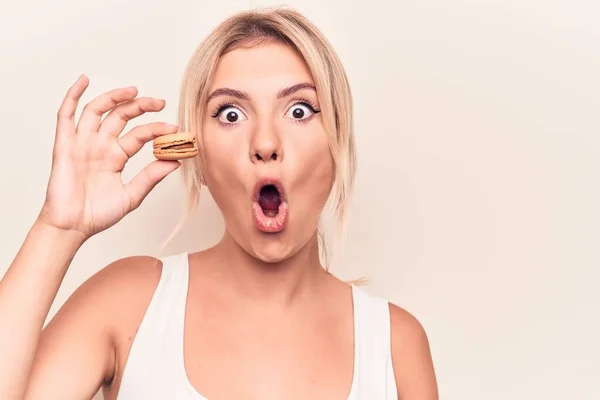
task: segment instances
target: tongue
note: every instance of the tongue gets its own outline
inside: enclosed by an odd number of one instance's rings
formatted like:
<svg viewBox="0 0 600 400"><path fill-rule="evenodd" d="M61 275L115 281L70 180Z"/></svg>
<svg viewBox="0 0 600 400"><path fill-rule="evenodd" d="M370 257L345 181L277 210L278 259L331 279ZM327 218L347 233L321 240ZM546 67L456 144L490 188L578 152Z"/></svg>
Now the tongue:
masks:
<svg viewBox="0 0 600 400"><path fill-rule="evenodd" d="M281 202L280 196L278 191L274 186L268 185L270 186L266 186L261 190L259 199L258 201L261 208L265 211L277 211Z"/></svg>

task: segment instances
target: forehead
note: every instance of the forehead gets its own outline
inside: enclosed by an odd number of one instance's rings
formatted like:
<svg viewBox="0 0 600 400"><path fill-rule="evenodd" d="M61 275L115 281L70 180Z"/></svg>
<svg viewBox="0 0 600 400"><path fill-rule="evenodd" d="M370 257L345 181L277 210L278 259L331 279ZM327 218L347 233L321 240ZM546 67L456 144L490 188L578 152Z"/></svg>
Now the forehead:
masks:
<svg viewBox="0 0 600 400"><path fill-rule="evenodd" d="M238 48L227 53L219 60L211 86L211 90L222 87L226 87L250 92L270 90L277 91L283 88L302 82L314 83L308 67L301 56L288 46L276 43L272 43L250 48Z"/></svg>

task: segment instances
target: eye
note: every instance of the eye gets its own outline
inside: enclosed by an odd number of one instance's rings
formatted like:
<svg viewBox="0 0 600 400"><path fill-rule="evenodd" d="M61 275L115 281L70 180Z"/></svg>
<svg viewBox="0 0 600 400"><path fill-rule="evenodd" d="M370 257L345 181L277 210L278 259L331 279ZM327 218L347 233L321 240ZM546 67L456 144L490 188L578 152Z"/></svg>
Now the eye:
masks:
<svg viewBox="0 0 600 400"><path fill-rule="evenodd" d="M234 124L238 123L246 118L243 112L238 109L235 105L229 104L225 104L220 107L213 115L213 117L218 118L219 122L228 125Z"/></svg>
<svg viewBox="0 0 600 400"><path fill-rule="evenodd" d="M300 121L305 120L313 116L317 111L309 104L304 102L300 102L295 104L291 107L286 115L290 117L295 120Z"/></svg>

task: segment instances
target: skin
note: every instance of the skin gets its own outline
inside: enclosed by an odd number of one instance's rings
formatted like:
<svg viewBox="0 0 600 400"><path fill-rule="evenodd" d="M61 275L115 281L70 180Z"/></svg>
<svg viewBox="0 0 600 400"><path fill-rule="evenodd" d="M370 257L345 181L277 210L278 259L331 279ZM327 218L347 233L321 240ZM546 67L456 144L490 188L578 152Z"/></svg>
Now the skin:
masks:
<svg viewBox="0 0 600 400"><path fill-rule="evenodd" d="M221 58L209 92L226 87L247 93L251 99L241 100L224 94L210 99L202 138L206 160L204 179L224 217L226 230L218 245L190 255L190 283L186 312L184 364L191 384L207 398L232 399L345 399L350 391L353 369L353 329L351 288L324 270L319 261L315 222L331 188L333 165L320 115L294 102L307 99L318 111L319 105L315 92L308 87L278 99L279 90L301 83L315 84L303 60L286 46L271 43L251 49L235 49ZM160 278L161 264L151 257L133 257L114 261L78 288L45 329L41 327L73 256L89 237L113 225L136 208L155 185L180 165L176 162L154 161L129 184L121 185L120 170L144 142L177 129L161 123L143 125L120 137L126 121L146 112L161 111L164 100L138 98L136 89L119 89L102 95L87 105L77 127L73 117L78 100L89 82L82 76L69 91L59 113L54 162L45 205L0 286L0 326L12 326L11 335L0 329L0 365L0 399L90 398L101 387L106 399L116 399L123 371L135 334ZM390 303L393 363L400 399L431 400L439 398L427 336L418 321L406 311ZM282 233L267 234L255 229L250 209L255 181L266 175L280 178L289 201L289 223ZM210 118L222 102L235 102L218 117ZM237 123L228 127L220 123L233 111ZM292 113L299 107L307 120L298 122ZM110 117L100 124L100 115L112 110ZM74 199L67 208L64 199Z"/></svg>

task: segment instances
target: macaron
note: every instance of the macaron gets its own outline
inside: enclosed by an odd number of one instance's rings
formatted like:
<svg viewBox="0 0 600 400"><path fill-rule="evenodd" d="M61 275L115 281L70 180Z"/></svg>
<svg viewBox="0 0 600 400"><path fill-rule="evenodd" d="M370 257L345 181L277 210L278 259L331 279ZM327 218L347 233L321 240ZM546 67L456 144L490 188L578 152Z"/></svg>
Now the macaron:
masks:
<svg viewBox="0 0 600 400"><path fill-rule="evenodd" d="M153 153L155 157L160 160L175 160L191 158L197 156L199 152L197 147L195 134L187 132L176 132L178 133L163 135L153 140Z"/></svg>

